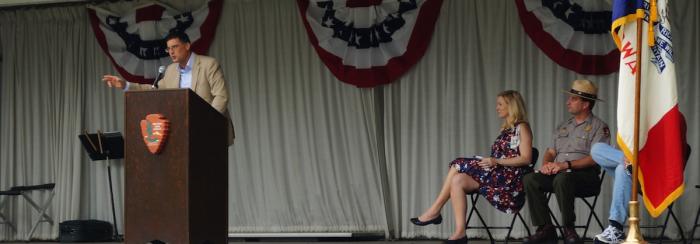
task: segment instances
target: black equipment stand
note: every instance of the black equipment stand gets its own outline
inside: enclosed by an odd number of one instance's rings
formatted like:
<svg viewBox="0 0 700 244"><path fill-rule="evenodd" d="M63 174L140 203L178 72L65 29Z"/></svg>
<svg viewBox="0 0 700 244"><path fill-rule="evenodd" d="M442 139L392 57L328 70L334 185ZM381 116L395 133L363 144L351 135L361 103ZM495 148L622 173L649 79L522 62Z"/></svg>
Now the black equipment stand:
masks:
<svg viewBox="0 0 700 244"><path fill-rule="evenodd" d="M124 140L122 134L119 132L107 132L103 133L99 130L94 134L88 134L87 131L78 136L84 148L88 154L91 160L96 161L103 160L107 160L108 177L113 220L114 235L113 239L116 241L122 241L123 237L119 234L117 226L113 190L112 184L110 159L120 159L124 157Z"/></svg>

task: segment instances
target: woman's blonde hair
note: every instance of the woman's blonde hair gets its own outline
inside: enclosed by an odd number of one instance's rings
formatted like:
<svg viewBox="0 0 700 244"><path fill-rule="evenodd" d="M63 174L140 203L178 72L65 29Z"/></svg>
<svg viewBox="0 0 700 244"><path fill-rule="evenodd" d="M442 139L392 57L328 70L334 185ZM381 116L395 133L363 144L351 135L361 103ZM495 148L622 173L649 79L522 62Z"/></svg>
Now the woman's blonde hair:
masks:
<svg viewBox="0 0 700 244"><path fill-rule="evenodd" d="M508 115L503 124L502 125L502 129L507 129L512 127L519 123L528 123L527 118L527 114L524 101L520 93L516 91L512 90L505 90L507 91L500 92L497 96L504 99L507 104L508 111Z"/></svg>

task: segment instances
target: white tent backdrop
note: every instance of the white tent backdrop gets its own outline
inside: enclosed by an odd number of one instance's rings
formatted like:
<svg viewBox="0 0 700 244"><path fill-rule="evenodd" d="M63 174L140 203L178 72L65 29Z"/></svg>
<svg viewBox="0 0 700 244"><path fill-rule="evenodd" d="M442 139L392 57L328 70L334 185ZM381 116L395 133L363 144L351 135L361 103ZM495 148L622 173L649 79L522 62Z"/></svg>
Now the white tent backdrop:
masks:
<svg viewBox="0 0 700 244"><path fill-rule="evenodd" d="M459 155L487 154L500 125L494 112L495 94L506 89L516 89L525 96L535 138L534 145L542 151L549 143L554 125L567 117L564 90L575 78L587 78L599 83L601 96L606 102L597 104L594 113L609 123L614 133L617 89L616 74L604 76L580 76L555 64L536 47L522 29L514 1L445 1L429 48L425 56L413 69L393 84L371 89L361 89L339 82L322 64L308 41L295 1L227 0L209 55L218 59L222 65L231 93L230 105L237 134L236 143L229 149L229 232L380 232L391 238L447 238L454 226L450 205L444 208L445 224L418 229L407 221L427 208L438 192L449 161ZM57 6L38 8L0 10L0 191L18 185L55 182L57 194L48 212L59 222L74 219L99 219L112 222L105 162L90 162L76 137L83 130L121 131L123 127L123 93L106 87L100 82L101 74L116 73L95 40L84 6ZM688 134L690 146L700 145L700 134L694 125L700 124L700 74L698 70L700 27L700 2L689 0L676 0L671 5L681 112L685 113L689 125ZM675 207L685 231L692 227L700 196L694 185L700 184L700 157L694 153L686 169L686 191ZM18 226L16 233L4 225L0 226L0 240L24 239L37 216L24 201L16 200L5 211ZM118 228L123 231L123 162L117 159L112 166L115 191ZM491 224L506 225L508 217L483 201L478 206ZM596 211L606 220L611 190L607 177ZM58 226L43 223L37 231L35 238L49 239L58 237ZM180 0L168 3L182 10L194 10L201 2ZM140 1L102 5L118 12L140 3ZM578 223L585 221L586 209L579 202ZM673 238L680 236L677 228L672 224L666 234ZM643 211L642 223L659 223L661 219L653 220ZM518 224L513 236L525 236L523 228ZM469 231L470 236L485 236L484 231ZM503 238L506 232L497 231L495 236ZM595 226L589 235L601 231ZM549 203L556 210L556 202Z"/></svg>

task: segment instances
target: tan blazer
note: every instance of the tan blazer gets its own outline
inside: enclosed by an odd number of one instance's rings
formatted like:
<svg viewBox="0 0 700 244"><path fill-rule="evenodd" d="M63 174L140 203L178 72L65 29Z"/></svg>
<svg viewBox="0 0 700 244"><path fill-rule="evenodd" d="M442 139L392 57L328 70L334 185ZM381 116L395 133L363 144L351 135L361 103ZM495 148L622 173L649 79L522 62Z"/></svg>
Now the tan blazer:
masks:
<svg viewBox="0 0 700 244"><path fill-rule="evenodd" d="M228 145L232 145L234 140L235 135L229 110L227 108L229 96L226 83L224 79L223 73L219 64L214 58L202 55L196 54L192 66L192 78L191 89L202 98L210 104L215 109L225 116L228 121ZM179 88L180 84L179 71L176 63L171 63L167 68L162 78L158 82L159 88ZM152 85L133 83L129 82L129 90L136 89L150 89Z"/></svg>

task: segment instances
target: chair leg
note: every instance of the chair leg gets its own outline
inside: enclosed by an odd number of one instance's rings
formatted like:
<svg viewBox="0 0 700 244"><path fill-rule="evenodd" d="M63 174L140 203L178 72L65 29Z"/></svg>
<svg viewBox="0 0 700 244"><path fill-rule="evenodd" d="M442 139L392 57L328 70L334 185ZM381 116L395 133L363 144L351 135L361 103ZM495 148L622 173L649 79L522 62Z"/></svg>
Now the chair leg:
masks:
<svg viewBox="0 0 700 244"><path fill-rule="evenodd" d="M477 203L480 196L479 194L470 194L471 203L471 207L472 206L470 210L466 221L467 229L469 229L469 223L473 214L474 213L475 213L483 227L486 231L490 241L493 244L495 244L495 240L492 235L489 228L484 219L476 207L476 203Z"/></svg>
<svg viewBox="0 0 700 244"><path fill-rule="evenodd" d="M699 226L698 221L700 217L700 207L698 207L698 212L697 210L696 216L692 230L688 239L688 243L691 244L692 244L695 238L695 232L697 227Z"/></svg>
<svg viewBox="0 0 700 244"><path fill-rule="evenodd" d="M466 220L467 229L469 229L469 224L474 212L476 211L476 208L474 207L477 201L479 196L470 195L471 204L472 208L470 210Z"/></svg>
<svg viewBox="0 0 700 244"><path fill-rule="evenodd" d="M509 241L516 218L519 216L519 212L516 212L516 213L513 217L511 221L510 226L509 226L507 234L505 238L505 242L506 244L510 242Z"/></svg>
<svg viewBox="0 0 700 244"><path fill-rule="evenodd" d="M564 233L563 226L560 225L554 214L551 209L552 208L548 208L548 211L551 218L553 222L555 228L559 231L560 235L563 239L564 235L565 237ZM551 198L552 194L553 193L547 193L546 197L547 201L548 204Z"/></svg>
<svg viewBox="0 0 700 244"><path fill-rule="evenodd" d="M476 207L480 195L476 194L470 194L470 199L472 204L472 208L469 212L466 222L467 224L467 229L473 228L472 229L476 228L481 229L478 227L470 227L469 224L472 216L475 212L482 226L481 228L485 229L489 238L491 244L495 244L496 241L491 232L491 229L509 229L505 238L505 243L507 244L509 243L513 228L515 224L516 218L519 218L524 227L526 231L528 236L530 236L531 232L526 221L519 212L515 212L510 222L510 226L488 226L485 220L481 214Z"/></svg>
<svg viewBox="0 0 700 244"><path fill-rule="evenodd" d="M589 203L585 198L581 198L586 205L588 206L590 211L586 224L583 234L584 239L589 229L590 225L592 219L595 219L601 230L603 230L603 225L594 209L598 199L598 195L597 194L594 198L593 203Z"/></svg>
<svg viewBox="0 0 700 244"><path fill-rule="evenodd" d="M584 198L582 198L583 202L588 206L590 210L586 223L584 230L583 237L585 237L589 228L592 218L595 213L594 208L593 210L590 203Z"/></svg>
<svg viewBox="0 0 700 244"><path fill-rule="evenodd" d="M521 212L516 212L513 217L511 221L509 228L508 226L508 231L506 236L505 239L505 243L507 244L509 243L516 218L520 219L521 222L526 231L528 237L529 235L530 237L531 233L526 221L524 219L520 213Z"/></svg>
<svg viewBox="0 0 700 244"><path fill-rule="evenodd" d="M685 235L684 235L682 227L679 222L675 214L672 210L674 204L670 204L668 208L666 217L663 224L662 229L659 240L659 244L663 242L664 236L669 220L669 219L673 219L678 229L681 236L682 243L685 243L686 241Z"/></svg>
<svg viewBox="0 0 700 244"><path fill-rule="evenodd" d="M475 212L480 221L482 225L486 231L489 237L490 242L493 244L495 244L495 240L492 235L489 229L489 227L486 223L484 219L481 215L478 210ZM473 209L476 209L474 208L476 207L472 206Z"/></svg>
<svg viewBox="0 0 700 244"><path fill-rule="evenodd" d="M519 218L525 229L527 234L527 236L531 236L532 233L531 232L526 221L524 219L520 213L521 212L516 212L513 218L509 227L508 226L508 231L507 235L505 239L505 244L508 244L510 240L511 235L515 220L516 217Z"/></svg>
<svg viewBox="0 0 700 244"><path fill-rule="evenodd" d="M657 226L657 228L659 227L661 228L661 232L659 236L659 244L662 244L665 237L664 236L666 228L667 227L670 216L670 208L668 213L667 213L662 226ZM672 207L672 205L668 207Z"/></svg>
<svg viewBox="0 0 700 244"><path fill-rule="evenodd" d="M493 236L490 231L489 227L484 223L483 224L488 236L489 236L489 239L491 244L495 244L495 240ZM478 217L482 220L480 221L485 221L480 217ZM478 216L480 215L478 214L477 214Z"/></svg>
<svg viewBox="0 0 700 244"><path fill-rule="evenodd" d="M671 216L675 223L678 228L678 230L681 236L683 244L684 243L685 243L687 239L686 239L683 228L682 227L680 223L675 214L676 213L671 212Z"/></svg>
<svg viewBox="0 0 700 244"><path fill-rule="evenodd" d="M563 226L561 226L551 210L549 212L555 227L559 232L560 236L562 237L566 236L564 234Z"/></svg>
<svg viewBox="0 0 700 244"><path fill-rule="evenodd" d="M517 215L521 221L523 225L525 228L527 235L530 236L531 234L530 230L527 223L526 222L520 213L517 213Z"/></svg>

